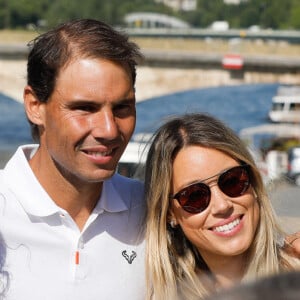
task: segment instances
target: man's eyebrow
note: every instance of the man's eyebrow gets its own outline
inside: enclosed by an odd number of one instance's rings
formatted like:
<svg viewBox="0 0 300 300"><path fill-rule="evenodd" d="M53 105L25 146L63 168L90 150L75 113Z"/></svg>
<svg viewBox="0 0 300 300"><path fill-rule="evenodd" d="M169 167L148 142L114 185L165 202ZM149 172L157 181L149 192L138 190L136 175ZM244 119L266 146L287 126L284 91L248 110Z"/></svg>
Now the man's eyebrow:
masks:
<svg viewBox="0 0 300 300"><path fill-rule="evenodd" d="M89 100L78 99L74 99L70 101L67 104L71 106L74 105L97 105L100 104L95 101Z"/></svg>
<svg viewBox="0 0 300 300"><path fill-rule="evenodd" d="M134 95L133 97L132 97L121 99L120 100L115 102L115 104L124 104L129 103L136 102L136 99Z"/></svg>
<svg viewBox="0 0 300 300"><path fill-rule="evenodd" d="M101 102L103 101L98 102L97 100L85 99L77 98L79 99L71 99L67 104L68 107L84 105L87 106L101 106L105 104L105 101ZM116 105L129 104L136 103L136 97L134 96L130 96L127 98L122 98L111 102L111 105L116 106Z"/></svg>

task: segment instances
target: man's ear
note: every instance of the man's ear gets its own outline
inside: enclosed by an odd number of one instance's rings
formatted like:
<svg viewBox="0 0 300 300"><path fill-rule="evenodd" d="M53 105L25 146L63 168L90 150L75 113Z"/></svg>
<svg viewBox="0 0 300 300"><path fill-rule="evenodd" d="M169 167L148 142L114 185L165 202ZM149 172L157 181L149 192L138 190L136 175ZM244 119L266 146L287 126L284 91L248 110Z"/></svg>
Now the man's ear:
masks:
<svg viewBox="0 0 300 300"><path fill-rule="evenodd" d="M41 102L36 95L33 90L30 86L26 86L24 89L23 96L24 102L24 106L27 117L31 122L37 125L41 125L44 123L43 120L43 112L45 103Z"/></svg>

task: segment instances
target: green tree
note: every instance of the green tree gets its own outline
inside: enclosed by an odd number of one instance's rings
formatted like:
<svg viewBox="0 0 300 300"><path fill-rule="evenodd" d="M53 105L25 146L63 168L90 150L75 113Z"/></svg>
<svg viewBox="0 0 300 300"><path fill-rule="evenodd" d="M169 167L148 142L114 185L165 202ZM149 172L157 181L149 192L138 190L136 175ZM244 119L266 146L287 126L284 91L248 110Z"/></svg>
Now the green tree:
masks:
<svg viewBox="0 0 300 300"><path fill-rule="evenodd" d="M9 26L12 28L23 27L30 23L35 24L40 20L44 10L48 8L50 0L41 0L43 1L37 0L5 0L9 16L6 18L9 18Z"/></svg>
<svg viewBox="0 0 300 300"><path fill-rule="evenodd" d="M197 7L196 11L186 12L181 11L177 12L166 6L153 0L44 0L0 0L0 28L11 28L24 27L29 23L38 25L40 20L46 20L49 26L52 26L67 20L78 18L93 18L100 19L114 25L124 25L124 15L133 12L153 12L162 13L181 18L195 27L206 27L216 20L225 20L229 22L231 28L246 28L252 25L257 24L264 28L285 29L289 28L294 29L300 29L300 0L254 0L243 2L239 5L226 5L223 0L197 0Z"/></svg>
<svg viewBox="0 0 300 300"><path fill-rule="evenodd" d="M291 7L290 13L289 24L288 22L284 23L287 24L286 27L290 27L292 29L296 29L300 30L300 5L299 0L295 0L293 3L293 5Z"/></svg>
<svg viewBox="0 0 300 300"><path fill-rule="evenodd" d="M152 0L137 0L131 1L109 0L85 0L84 2L80 0L63 0L61 1L53 1L48 10L45 16L50 26L61 22L67 20L78 18L92 18L99 19L114 25L124 24L124 17L126 13L137 11L162 11L162 8L167 8L164 6L155 4ZM171 9L164 9L170 13Z"/></svg>

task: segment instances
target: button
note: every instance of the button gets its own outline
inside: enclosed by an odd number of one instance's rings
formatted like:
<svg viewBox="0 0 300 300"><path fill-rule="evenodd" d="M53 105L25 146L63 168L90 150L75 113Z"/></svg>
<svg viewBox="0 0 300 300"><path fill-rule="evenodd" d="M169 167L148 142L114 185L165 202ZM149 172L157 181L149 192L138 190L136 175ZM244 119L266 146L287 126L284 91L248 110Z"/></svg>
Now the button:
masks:
<svg viewBox="0 0 300 300"><path fill-rule="evenodd" d="M80 239L78 243L78 248L80 249L84 249L84 243L82 239Z"/></svg>

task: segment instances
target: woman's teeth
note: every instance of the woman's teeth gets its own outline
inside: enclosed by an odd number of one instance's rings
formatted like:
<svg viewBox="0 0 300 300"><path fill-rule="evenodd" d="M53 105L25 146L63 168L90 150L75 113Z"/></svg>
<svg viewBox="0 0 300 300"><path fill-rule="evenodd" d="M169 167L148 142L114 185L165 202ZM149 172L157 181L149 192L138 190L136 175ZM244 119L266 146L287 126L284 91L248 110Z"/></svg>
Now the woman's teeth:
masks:
<svg viewBox="0 0 300 300"><path fill-rule="evenodd" d="M232 222L228 224L221 226L216 227L212 230L219 232L224 232L229 231L233 229L235 227L240 223L240 219L237 219Z"/></svg>

